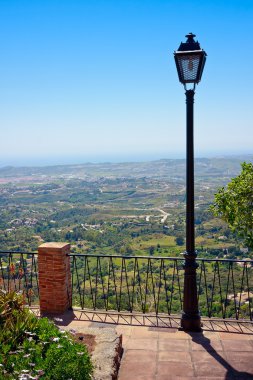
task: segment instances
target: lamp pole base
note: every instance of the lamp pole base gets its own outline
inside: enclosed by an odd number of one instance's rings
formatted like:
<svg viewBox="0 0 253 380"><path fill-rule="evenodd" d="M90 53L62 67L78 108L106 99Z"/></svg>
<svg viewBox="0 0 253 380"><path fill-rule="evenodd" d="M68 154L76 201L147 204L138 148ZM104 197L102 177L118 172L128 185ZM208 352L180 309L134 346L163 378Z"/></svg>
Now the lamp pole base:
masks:
<svg viewBox="0 0 253 380"><path fill-rule="evenodd" d="M183 312L182 315L181 322L181 326L179 329L179 330L195 332L201 332L202 330L202 325L200 315L193 315L187 314Z"/></svg>

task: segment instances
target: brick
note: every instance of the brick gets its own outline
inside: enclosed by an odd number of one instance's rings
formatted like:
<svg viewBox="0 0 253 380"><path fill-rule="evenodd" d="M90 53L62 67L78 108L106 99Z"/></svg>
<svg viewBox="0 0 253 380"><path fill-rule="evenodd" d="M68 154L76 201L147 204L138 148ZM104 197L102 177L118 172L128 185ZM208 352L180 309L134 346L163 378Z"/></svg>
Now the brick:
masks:
<svg viewBox="0 0 253 380"><path fill-rule="evenodd" d="M39 275L40 297L40 307L43 312L52 313L63 313L70 305L71 284L70 263L70 258L65 256L69 251L71 245L64 243L45 243L40 246L38 250L38 269Z"/></svg>

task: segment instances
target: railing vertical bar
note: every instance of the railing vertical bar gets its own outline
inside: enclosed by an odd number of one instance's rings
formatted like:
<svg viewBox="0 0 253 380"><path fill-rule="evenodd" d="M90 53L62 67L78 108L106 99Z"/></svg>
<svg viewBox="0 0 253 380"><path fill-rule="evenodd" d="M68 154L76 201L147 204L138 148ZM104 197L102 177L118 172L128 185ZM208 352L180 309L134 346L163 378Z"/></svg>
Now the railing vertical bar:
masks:
<svg viewBox="0 0 253 380"><path fill-rule="evenodd" d="M1 273L3 286L5 293L6 291L6 287L4 275L2 261L1 256L0 258L0 263Z"/></svg>
<svg viewBox="0 0 253 380"><path fill-rule="evenodd" d="M26 297L28 301L29 306L31 306L31 297L29 297L28 289L28 285L27 280L26 271L24 265L24 258L22 252L20 258L21 267L23 271L25 286ZM19 289L20 287L20 283L21 279L20 277L19 284Z"/></svg>
<svg viewBox="0 0 253 380"><path fill-rule="evenodd" d="M169 303L168 288L166 274L166 268L164 263L163 266L164 279L165 287L165 292L166 302L168 316L169 314L170 316Z"/></svg>
<svg viewBox="0 0 253 380"><path fill-rule="evenodd" d="M77 268L76 260L75 258L74 264L76 271L77 285L79 296L81 306L83 307L82 305L81 290L80 285L79 274Z"/></svg>
<svg viewBox="0 0 253 380"><path fill-rule="evenodd" d="M246 264L246 281L247 285L248 301L248 308L250 319L251 320L252 320L251 305L251 300L249 290L249 286L248 271L248 267Z"/></svg>
<svg viewBox="0 0 253 380"><path fill-rule="evenodd" d="M238 320L241 312L241 304L242 294L244 287L244 281L245 267L246 263L244 263L243 267L243 271L241 281L240 294L238 308Z"/></svg>
<svg viewBox="0 0 253 380"><path fill-rule="evenodd" d="M138 273L137 275L139 288L140 298L141 303L141 307L143 314L145 311L145 307L143 297L141 283L140 271L139 266L138 259L136 259L137 261L136 260L137 266L137 273Z"/></svg>
<svg viewBox="0 0 253 380"><path fill-rule="evenodd" d="M90 271L89 262L89 257L87 257L87 269L89 278L90 290L92 301L93 306L93 310L97 309L96 308L96 299L93 298L96 297L96 293L95 292L95 296L94 296L92 284Z"/></svg>
<svg viewBox="0 0 253 380"><path fill-rule="evenodd" d="M214 266L215 270L214 268L213 283L212 287L211 300L210 314L209 318L210 317L212 316L212 312L213 300L214 294L215 284L216 274L217 268L216 270L217 265L217 261L216 261Z"/></svg>
<svg viewBox="0 0 253 380"><path fill-rule="evenodd" d="M128 280L127 269L126 262L124 263L125 267L124 266L125 270L125 274L126 280L127 291L128 299L129 311L132 312L131 305L130 297L129 286Z"/></svg>
<svg viewBox="0 0 253 380"><path fill-rule="evenodd" d="M181 291L180 280L179 273L178 264L177 260L175 260L176 266L177 279L179 292L179 296L181 308L181 310L183 306L182 301Z"/></svg>
<svg viewBox="0 0 253 380"><path fill-rule="evenodd" d="M172 305L172 301L174 293L174 281L176 266L176 261L174 261L173 268L172 282L171 289L170 301L169 314L171 314Z"/></svg>
<svg viewBox="0 0 253 380"><path fill-rule="evenodd" d="M83 307L84 309L85 303L85 299L86 283L86 274L87 262L87 258L85 257L83 268L83 287L82 294L81 307Z"/></svg>
<svg viewBox="0 0 253 380"><path fill-rule="evenodd" d="M118 293L117 291L116 278L115 272L113 264L113 259L110 257L112 268L113 277L114 285L115 294L117 309L119 311Z"/></svg>
<svg viewBox="0 0 253 380"><path fill-rule="evenodd" d="M197 298L199 304L199 298L201 289L201 285L202 273L203 269L202 266L203 262L201 262L200 272L199 279L198 293Z"/></svg>
<svg viewBox="0 0 253 380"><path fill-rule="evenodd" d="M123 275L123 263L125 259L122 256L121 263L121 268L120 283L120 287L119 302L119 311L118 309L119 313L121 311L121 307L122 291Z"/></svg>
<svg viewBox="0 0 253 380"><path fill-rule="evenodd" d="M108 275L107 288L106 303L106 311L108 311L109 296L110 286L110 278L111 274L110 263L110 259L109 257L108 264Z"/></svg>
<svg viewBox="0 0 253 380"><path fill-rule="evenodd" d="M95 286L95 311L97 308L97 293L98 277L98 263L99 257L97 257L96 264L96 271Z"/></svg>
<svg viewBox="0 0 253 380"><path fill-rule="evenodd" d="M156 309L156 303L155 288L154 284L153 271L152 266L152 262L150 259L150 272L151 278L152 288L154 303L155 311Z"/></svg>
<svg viewBox="0 0 253 380"><path fill-rule="evenodd" d="M106 308L106 301L105 297L104 284L103 276L102 272L101 263L101 258L99 258L99 263L98 261L99 270L101 281L102 289L104 304L105 310Z"/></svg>
<svg viewBox="0 0 253 380"><path fill-rule="evenodd" d="M135 285L136 269L136 260L138 259L135 259L134 262L134 267L133 278L132 285L133 283L132 290L132 294L131 307L133 311L134 308L134 299L135 289Z"/></svg>
<svg viewBox="0 0 253 380"><path fill-rule="evenodd" d="M219 289L220 299L221 309L221 313L223 317L224 314L224 308L222 295L221 282L220 273L220 269L219 262L217 262L217 266L218 270L217 271L218 275Z"/></svg>
<svg viewBox="0 0 253 380"><path fill-rule="evenodd" d="M202 261L203 268L204 278L205 291L207 306L208 315L209 319L211 317L210 302L208 295L207 284L206 272L206 268L205 261Z"/></svg>
<svg viewBox="0 0 253 380"><path fill-rule="evenodd" d="M150 258L148 258L148 262L146 275L145 290L144 306L144 314L146 311L146 304L147 300L148 286L149 269L150 263Z"/></svg>
<svg viewBox="0 0 253 380"><path fill-rule="evenodd" d="M234 267L232 262L231 269L232 267L232 273L231 271L232 276L231 279L232 277L233 292L234 306L234 310L236 318L237 320L238 318L238 316L236 302L236 297L235 286L234 271Z"/></svg>
<svg viewBox="0 0 253 380"><path fill-rule="evenodd" d="M70 266L71 272L71 293L72 295L70 304L72 308L73 306L73 302L74 286L74 264L75 256L74 256L72 257L71 258L71 262Z"/></svg>
<svg viewBox="0 0 253 380"><path fill-rule="evenodd" d="M228 268L227 284L226 288L225 299L225 304L223 318L227 317L226 316L226 313L228 301L228 294L229 288L229 284L231 269L231 263L229 263Z"/></svg>
<svg viewBox="0 0 253 380"><path fill-rule="evenodd" d="M159 272L159 278L158 291L157 300L156 315L158 315L159 309L160 295L162 284L162 266L164 263L164 259L161 259L160 267Z"/></svg>

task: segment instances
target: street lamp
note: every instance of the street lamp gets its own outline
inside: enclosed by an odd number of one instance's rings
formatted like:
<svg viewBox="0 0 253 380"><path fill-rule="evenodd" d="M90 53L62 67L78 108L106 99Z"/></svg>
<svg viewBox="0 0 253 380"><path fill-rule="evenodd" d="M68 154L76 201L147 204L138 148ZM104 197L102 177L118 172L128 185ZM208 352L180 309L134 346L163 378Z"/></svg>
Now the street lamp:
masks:
<svg viewBox="0 0 253 380"><path fill-rule="evenodd" d="M177 69L180 82L184 85L186 97L186 127L187 131L186 138L186 251L184 254L185 259L184 274L184 286L183 311L181 321L181 329L188 331L201 331L201 323L198 302L196 274L196 270L198 266L196 262L195 239L194 214L194 145L193 122L193 109L195 89L196 84L200 82L206 59L206 53L194 39L195 35L189 32L185 43L181 43L178 50L174 54ZM186 87L190 85L191 89Z"/></svg>

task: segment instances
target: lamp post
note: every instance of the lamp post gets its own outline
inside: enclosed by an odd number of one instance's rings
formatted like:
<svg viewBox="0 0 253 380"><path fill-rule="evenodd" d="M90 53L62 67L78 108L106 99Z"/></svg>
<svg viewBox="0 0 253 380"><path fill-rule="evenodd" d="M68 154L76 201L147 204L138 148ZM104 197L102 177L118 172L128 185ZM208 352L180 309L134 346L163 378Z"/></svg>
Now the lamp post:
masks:
<svg viewBox="0 0 253 380"><path fill-rule="evenodd" d="M186 331L201 331L201 323L198 305L196 270L198 266L196 262L195 239L194 212L194 144L193 121L193 109L195 89L196 84L200 82L206 59L206 53L194 39L195 35L189 32L185 43L181 43L177 51L173 52L180 82L184 85L186 97L186 186L186 251L184 254L185 259L184 274L184 284L183 311L181 321L181 328ZM189 83L191 88L186 88Z"/></svg>

